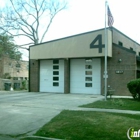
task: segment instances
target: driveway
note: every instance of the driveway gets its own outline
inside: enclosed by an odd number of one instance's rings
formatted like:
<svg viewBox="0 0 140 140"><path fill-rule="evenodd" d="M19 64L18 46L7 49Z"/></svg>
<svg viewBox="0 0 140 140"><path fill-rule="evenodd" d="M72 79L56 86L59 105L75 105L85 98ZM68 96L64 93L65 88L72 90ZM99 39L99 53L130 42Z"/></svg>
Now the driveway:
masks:
<svg viewBox="0 0 140 140"><path fill-rule="evenodd" d="M79 106L85 104L93 102L104 98L103 96L99 95L94 95L74 94L69 94L49 93L43 93L23 92L15 92L7 91L9 92L4 91L4 92L0 91L0 140L15 140L14 136L26 134L29 135L33 134L41 127L48 122L55 116L65 109L71 109Z"/></svg>

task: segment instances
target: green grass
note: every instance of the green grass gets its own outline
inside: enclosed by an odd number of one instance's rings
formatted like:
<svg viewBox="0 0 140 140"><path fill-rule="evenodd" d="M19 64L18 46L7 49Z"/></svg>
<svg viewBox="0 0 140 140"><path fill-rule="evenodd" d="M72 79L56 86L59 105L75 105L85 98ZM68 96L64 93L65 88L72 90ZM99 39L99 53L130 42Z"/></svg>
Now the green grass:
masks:
<svg viewBox="0 0 140 140"><path fill-rule="evenodd" d="M48 123L41 128L35 135L44 137L57 138L67 140L113 140L124 140L128 139L126 134L128 129L132 126L136 131L140 129L140 125L139 127L140 121L140 115L125 114L113 113L100 112L86 111L69 111L65 110L55 117ZM84 105L81 107L96 108L108 108L113 109L134 110L140 110L140 102L132 99L109 99L106 101L98 101L90 104ZM21 140L28 140L30 139L29 138L25 138ZM35 140L36 139L32 138L29 140ZM140 138L133 138L133 140L138 139Z"/></svg>
<svg viewBox="0 0 140 140"><path fill-rule="evenodd" d="M131 110L140 111L140 101L137 101L133 99L129 99L117 98L110 98L112 99L107 99L107 101L102 100L100 101L94 102L89 104L83 105L80 107L93 108L98 108L113 109L118 109L127 110Z"/></svg>
<svg viewBox="0 0 140 140"><path fill-rule="evenodd" d="M127 138L126 134L128 129L133 126L136 130L140 129L140 125L139 127L140 121L140 115L121 114L111 113L94 112L74 111L62 111L59 115L54 118L47 124L42 127L35 135L39 136L50 137L68 140L117 140L126 140Z"/></svg>

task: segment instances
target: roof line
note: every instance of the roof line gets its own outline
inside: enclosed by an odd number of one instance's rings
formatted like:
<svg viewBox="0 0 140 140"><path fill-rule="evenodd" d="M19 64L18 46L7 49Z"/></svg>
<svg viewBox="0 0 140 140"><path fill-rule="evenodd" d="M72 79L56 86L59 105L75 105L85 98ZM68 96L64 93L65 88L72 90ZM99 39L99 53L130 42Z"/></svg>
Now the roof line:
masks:
<svg viewBox="0 0 140 140"><path fill-rule="evenodd" d="M103 28L95 30L82 33L77 34L64 37L56 39L51 40L37 44L29 46L30 47L32 47L44 44L56 41L65 39L78 36L87 34L99 31L103 30L106 28ZM140 46L140 44L135 41L120 31L114 27L107 27L107 29L112 30L112 29L115 30L127 38L134 42L138 45Z"/></svg>

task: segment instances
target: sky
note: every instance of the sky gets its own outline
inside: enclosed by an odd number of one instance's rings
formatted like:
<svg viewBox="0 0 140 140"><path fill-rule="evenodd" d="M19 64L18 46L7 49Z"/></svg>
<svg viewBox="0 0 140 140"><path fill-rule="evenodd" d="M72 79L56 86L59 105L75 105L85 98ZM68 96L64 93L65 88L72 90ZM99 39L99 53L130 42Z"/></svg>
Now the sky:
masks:
<svg viewBox="0 0 140 140"><path fill-rule="evenodd" d="M69 6L65 11L61 11L55 18L53 21L52 25L50 27L44 42L51 40L69 36L77 34L86 32L91 31L105 27L105 0L68 0L69 4ZM140 21L139 17L140 9L140 0L108 0L108 4L110 8L112 14L114 18L114 22L113 26L137 42L140 43ZM23 49L24 55L24 60L28 59L28 52L24 50ZM1 4L1 6L5 4L6 1L2 0L0 0ZM16 40L17 44L22 42L23 39L19 40L20 39ZM26 42L25 38L23 42Z"/></svg>

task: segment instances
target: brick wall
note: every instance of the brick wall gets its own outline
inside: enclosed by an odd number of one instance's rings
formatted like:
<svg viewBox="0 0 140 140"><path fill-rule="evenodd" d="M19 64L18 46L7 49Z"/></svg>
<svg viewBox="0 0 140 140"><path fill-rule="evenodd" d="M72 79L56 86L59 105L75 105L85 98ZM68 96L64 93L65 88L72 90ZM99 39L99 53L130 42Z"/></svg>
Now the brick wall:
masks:
<svg viewBox="0 0 140 140"><path fill-rule="evenodd" d="M132 51L123 47L113 44L112 58L108 58L108 86L109 84L111 88L115 89L115 94L118 95L132 95L129 92L127 88L127 83L131 80L136 78L136 57L135 52ZM102 76L104 72L104 58L102 58ZM103 92L104 87L104 80L102 80L102 94L104 91ZM117 74L116 71L123 71L123 73L121 74ZM122 61L120 62L117 60L121 59Z"/></svg>
<svg viewBox="0 0 140 140"><path fill-rule="evenodd" d="M39 92L39 60L31 60L30 58L29 67L29 91L32 92Z"/></svg>
<svg viewBox="0 0 140 140"><path fill-rule="evenodd" d="M70 60L69 59L65 59L64 62L64 93L70 93Z"/></svg>

